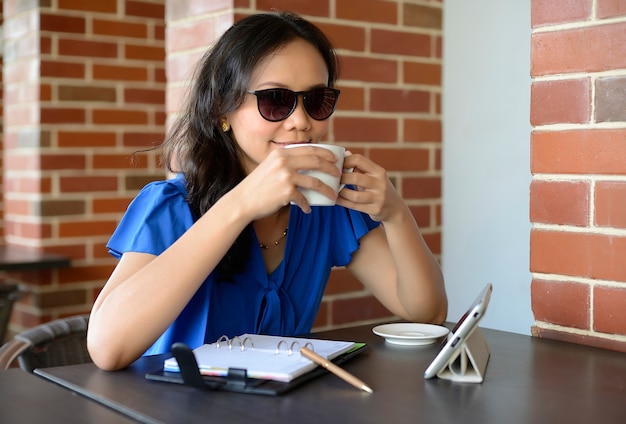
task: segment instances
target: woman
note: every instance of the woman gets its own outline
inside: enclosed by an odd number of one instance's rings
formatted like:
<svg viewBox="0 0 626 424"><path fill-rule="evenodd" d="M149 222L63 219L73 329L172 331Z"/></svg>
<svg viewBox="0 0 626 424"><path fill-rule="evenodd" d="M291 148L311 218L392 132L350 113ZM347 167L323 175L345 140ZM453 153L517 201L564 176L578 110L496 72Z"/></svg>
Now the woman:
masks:
<svg viewBox="0 0 626 424"><path fill-rule="evenodd" d="M173 342L183 342L193 347L214 341L222 335L233 336L246 332L294 336L311 331L332 266L346 266L391 312L407 320L440 323L446 318L447 301L440 267L423 240L410 211L388 179L385 170L360 154L347 155L344 166L355 171L341 175L341 183L350 185L338 193L316 179L302 174L298 170L318 170L339 176L334 155L325 149L312 148L284 149L292 143L318 143L328 130L328 120L335 108L339 92L334 87L337 77L336 56L328 39L313 25L293 13L252 15L231 27L201 60L187 106L178 119L163 146L163 161L177 178L148 184L131 204L107 247L120 261L93 306L88 333L88 347L94 363L106 370L122 369L143 354L168 352ZM336 201L336 206L311 207L297 188L313 189Z"/></svg>

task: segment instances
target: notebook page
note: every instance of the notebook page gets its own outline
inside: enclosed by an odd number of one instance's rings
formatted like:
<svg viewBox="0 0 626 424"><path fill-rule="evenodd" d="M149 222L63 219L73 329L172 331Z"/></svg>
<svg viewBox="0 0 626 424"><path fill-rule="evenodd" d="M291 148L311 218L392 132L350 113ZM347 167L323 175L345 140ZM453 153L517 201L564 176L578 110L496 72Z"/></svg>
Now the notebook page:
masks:
<svg viewBox="0 0 626 424"><path fill-rule="evenodd" d="M267 379L287 382L315 368L317 365L308 359L300 355L299 348L309 344L313 346L313 350L321 356L331 359L351 349L355 342L333 341L313 339L247 334L243 334L234 339L229 350L227 342L221 341L219 349L216 343L206 344L193 350L201 373L205 375L226 376L229 368L235 368L246 369L249 378ZM168 358L164 364L164 371L179 372L178 365L175 358ZM241 349L240 341L244 343L244 349Z"/></svg>

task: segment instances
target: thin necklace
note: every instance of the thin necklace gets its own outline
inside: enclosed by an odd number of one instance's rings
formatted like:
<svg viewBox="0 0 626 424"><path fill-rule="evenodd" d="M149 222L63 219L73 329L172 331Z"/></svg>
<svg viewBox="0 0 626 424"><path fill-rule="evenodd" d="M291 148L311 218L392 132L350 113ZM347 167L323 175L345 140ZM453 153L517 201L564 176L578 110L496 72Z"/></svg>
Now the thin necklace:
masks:
<svg viewBox="0 0 626 424"><path fill-rule="evenodd" d="M281 237L273 242L273 246L277 246L280 244L281 240L285 238L287 234L288 230L288 227L286 227ZM261 243L259 243L259 247L262 249L268 249L270 246L265 245Z"/></svg>

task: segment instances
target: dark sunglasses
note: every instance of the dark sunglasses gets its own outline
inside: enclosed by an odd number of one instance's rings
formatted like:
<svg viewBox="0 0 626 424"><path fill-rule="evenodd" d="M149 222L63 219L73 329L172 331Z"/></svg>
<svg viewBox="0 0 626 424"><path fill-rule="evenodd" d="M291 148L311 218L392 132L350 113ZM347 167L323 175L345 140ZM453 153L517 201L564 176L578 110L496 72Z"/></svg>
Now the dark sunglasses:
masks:
<svg viewBox="0 0 626 424"><path fill-rule="evenodd" d="M305 91L295 92L291 90L283 88L274 88L247 92L257 97L257 104L260 115L265 119L272 122L282 121L291 115L297 106L297 100L299 96L303 96L303 102L304 108L310 117L319 121L324 120L330 117L335 109L340 90L324 87L320 87Z"/></svg>

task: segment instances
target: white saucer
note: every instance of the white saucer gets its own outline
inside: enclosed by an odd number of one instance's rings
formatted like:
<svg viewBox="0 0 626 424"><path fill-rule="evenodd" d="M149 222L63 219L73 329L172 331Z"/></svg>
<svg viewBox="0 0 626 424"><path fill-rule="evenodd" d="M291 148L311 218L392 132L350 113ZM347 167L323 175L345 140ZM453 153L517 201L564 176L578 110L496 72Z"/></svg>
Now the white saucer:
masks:
<svg viewBox="0 0 626 424"><path fill-rule="evenodd" d="M437 325L413 323L394 323L381 325L374 327L372 331L376 334L385 338L386 342L397 345L414 346L431 344L441 337L445 336L449 333L449 329L445 327Z"/></svg>

